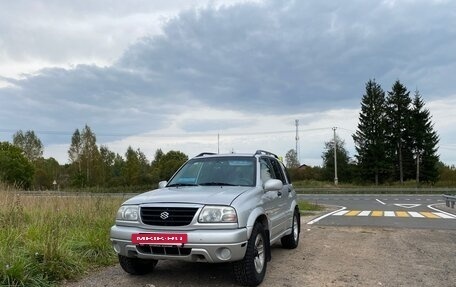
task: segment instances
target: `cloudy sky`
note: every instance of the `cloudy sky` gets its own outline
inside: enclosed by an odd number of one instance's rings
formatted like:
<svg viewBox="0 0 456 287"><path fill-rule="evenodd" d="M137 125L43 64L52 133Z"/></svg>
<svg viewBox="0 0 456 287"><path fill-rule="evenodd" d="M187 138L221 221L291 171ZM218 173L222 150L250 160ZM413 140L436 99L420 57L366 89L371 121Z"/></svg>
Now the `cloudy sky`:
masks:
<svg viewBox="0 0 456 287"><path fill-rule="evenodd" d="M140 0L57 1L18 0L0 2L0 141L10 141L17 130L34 130L45 145L45 157L55 157L61 163L68 162L67 152L73 131L87 124L96 133L98 144L106 145L113 151L124 154L128 146L141 149L151 160L156 149L182 151L191 157L202 151L223 152L252 152L258 149L270 150L282 156L295 146L295 120L299 120L299 158L302 163L320 166L324 142L331 139L334 126L353 157L354 148L351 136L356 129L361 99L367 80L375 78L387 92L398 78L412 93L418 88L432 115L440 140L439 152L442 162L456 165L456 85L456 1L435 0L335 1L296 1L240 0L236 1Z"/></svg>

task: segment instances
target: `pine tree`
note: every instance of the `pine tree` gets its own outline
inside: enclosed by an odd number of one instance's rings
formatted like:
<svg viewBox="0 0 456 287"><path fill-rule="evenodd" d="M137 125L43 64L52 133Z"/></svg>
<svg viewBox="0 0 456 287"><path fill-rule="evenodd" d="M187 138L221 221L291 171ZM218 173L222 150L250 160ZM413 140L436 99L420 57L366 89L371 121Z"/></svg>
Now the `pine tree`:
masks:
<svg viewBox="0 0 456 287"><path fill-rule="evenodd" d="M413 151L415 156L416 178L417 185L420 181L435 182L438 178L439 173L438 168L439 157L437 154L437 147L439 140L437 133L434 130L429 110L424 108L425 104L417 90L415 94L412 106L412 129Z"/></svg>
<svg viewBox="0 0 456 287"><path fill-rule="evenodd" d="M387 104L387 139L389 140L390 146L387 155L393 163L394 176L402 183L408 178L413 178L414 163L411 145L410 127L411 123L411 111L410 107L411 103L410 93L402 83L398 79L392 87L392 90L388 92L388 96L386 100Z"/></svg>
<svg viewBox="0 0 456 287"><path fill-rule="evenodd" d="M370 181L374 181L376 185L386 179L388 173L389 165L385 156L387 148L385 136L386 122L386 109L385 94L380 85L373 80L369 80L366 84L366 90L361 102L361 111L359 117L359 122L357 131L353 136L357 153L356 158L357 159L361 177Z"/></svg>

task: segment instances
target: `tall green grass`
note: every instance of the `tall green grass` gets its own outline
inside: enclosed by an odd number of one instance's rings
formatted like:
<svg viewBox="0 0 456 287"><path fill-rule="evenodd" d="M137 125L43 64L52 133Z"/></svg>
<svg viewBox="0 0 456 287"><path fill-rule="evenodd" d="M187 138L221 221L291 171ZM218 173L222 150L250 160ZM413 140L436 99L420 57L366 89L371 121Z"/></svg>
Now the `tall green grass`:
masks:
<svg viewBox="0 0 456 287"><path fill-rule="evenodd" d="M123 199L119 198L87 196L61 197L21 195L14 190L0 185L0 286L54 286L65 279L71 279L79 277L94 267L113 264L116 260L115 254L112 250L109 240L109 228L114 222L115 214Z"/></svg>

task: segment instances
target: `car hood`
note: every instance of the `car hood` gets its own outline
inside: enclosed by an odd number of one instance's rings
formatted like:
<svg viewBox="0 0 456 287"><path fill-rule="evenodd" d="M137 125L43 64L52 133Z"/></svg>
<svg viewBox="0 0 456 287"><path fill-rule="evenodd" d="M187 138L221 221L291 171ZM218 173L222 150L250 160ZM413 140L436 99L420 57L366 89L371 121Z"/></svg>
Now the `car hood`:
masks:
<svg viewBox="0 0 456 287"><path fill-rule="evenodd" d="M175 187L156 189L136 196L126 201L124 204L136 204L159 203L178 203L201 204L226 205L230 205L238 196L247 191L255 187L235 186L196 186L194 187Z"/></svg>

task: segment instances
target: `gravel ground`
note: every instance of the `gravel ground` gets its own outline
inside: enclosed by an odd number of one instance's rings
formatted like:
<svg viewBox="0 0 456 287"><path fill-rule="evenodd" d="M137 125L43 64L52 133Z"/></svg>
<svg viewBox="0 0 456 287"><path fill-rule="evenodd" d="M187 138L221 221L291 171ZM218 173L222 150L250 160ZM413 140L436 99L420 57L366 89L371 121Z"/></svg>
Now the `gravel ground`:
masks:
<svg viewBox="0 0 456 287"><path fill-rule="evenodd" d="M456 230L430 230L406 229L350 227L322 227L305 225L312 217L304 216L302 220L302 229L299 248L292 250L286 250L277 245L272 248L272 261L268 263L266 278L261 286L295 287L302 286L414 286L456 286ZM120 286L160 287L181 286L218 286L222 287L237 286L233 281L228 264L213 264L160 261L153 273L145 276L132 276L124 273L118 265L95 271L79 281L64 283L63 287Z"/></svg>

